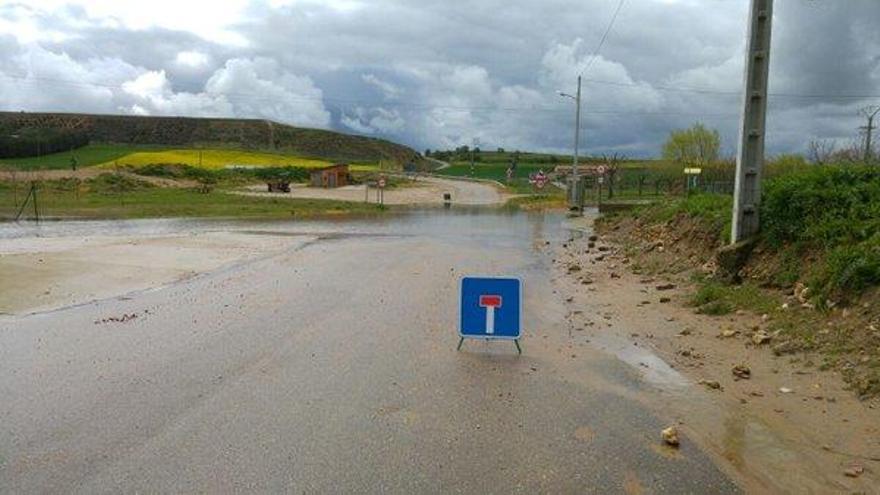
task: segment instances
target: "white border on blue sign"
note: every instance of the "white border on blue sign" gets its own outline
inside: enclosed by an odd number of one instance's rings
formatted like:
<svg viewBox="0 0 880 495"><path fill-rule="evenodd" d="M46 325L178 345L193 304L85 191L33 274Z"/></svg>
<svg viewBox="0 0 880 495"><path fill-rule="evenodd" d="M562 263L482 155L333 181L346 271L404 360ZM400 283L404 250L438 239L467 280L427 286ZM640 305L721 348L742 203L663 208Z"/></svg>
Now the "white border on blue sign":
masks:
<svg viewBox="0 0 880 495"><path fill-rule="evenodd" d="M523 320L522 315L523 301L524 297L523 288L523 283L521 277L504 276L466 275L461 277L459 281L459 289L458 298L459 302L458 325L458 333L461 338L496 340L519 340L522 335ZM502 280L517 280L519 287L519 334L516 336L479 336L462 334L461 319L463 309L462 304L463 282L465 278L476 278Z"/></svg>

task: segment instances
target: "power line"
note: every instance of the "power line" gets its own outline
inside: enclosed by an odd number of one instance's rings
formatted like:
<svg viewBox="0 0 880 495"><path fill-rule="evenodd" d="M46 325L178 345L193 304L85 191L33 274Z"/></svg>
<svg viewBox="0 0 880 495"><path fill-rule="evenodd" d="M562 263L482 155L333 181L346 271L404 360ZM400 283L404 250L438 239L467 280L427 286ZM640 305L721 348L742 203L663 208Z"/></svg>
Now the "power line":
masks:
<svg viewBox="0 0 880 495"><path fill-rule="evenodd" d="M586 83L599 84L612 86L629 87L643 87L647 86L648 88L662 91L696 93L730 96L742 96L742 91L718 90L707 88L690 87L684 86L677 87L662 85L656 85L648 83L623 82L592 79L582 79ZM880 98L880 94L809 94L787 93L771 93L767 94L772 97L787 98L807 98L830 99L863 99Z"/></svg>
<svg viewBox="0 0 880 495"><path fill-rule="evenodd" d="M626 0L619 0L617 7L599 42L590 59L587 65L579 75L582 75L588 71L596 59L604 44Z"/></svg>

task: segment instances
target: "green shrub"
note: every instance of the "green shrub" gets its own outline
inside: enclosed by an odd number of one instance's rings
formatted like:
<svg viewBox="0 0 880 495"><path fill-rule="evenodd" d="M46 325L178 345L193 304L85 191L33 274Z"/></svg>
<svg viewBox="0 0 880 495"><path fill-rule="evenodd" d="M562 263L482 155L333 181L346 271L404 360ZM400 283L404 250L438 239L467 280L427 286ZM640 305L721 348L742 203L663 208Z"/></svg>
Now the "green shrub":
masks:
<svg viewBox="0 0 880 495"><path fill-rule="evenodd" d="M88 187L91 191L104 194L108 194L137 191L154 187L151 183L126 175L110 173L104 173L86 181Z"/></svg>
<svg viewBox="0 0 880 495"><path fill-rule="evenodd" d="M762 206L763 232L768 241L777 245L786 242L805 243L832 249L839 244L865 240L880 230L880 169L858 166L828 166L813 168L805 172L781 176L766 183Z"/></svg>

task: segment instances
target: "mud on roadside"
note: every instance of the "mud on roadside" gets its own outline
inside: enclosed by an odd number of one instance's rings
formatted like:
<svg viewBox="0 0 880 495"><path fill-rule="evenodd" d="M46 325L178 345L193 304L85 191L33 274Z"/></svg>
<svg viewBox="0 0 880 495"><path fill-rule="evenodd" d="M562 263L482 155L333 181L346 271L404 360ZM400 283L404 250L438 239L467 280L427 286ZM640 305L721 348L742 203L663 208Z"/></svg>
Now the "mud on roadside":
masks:
<svg viewBox="0 0 880 495"><path fill-rule="evenodd" d="M574 237L552 250L557 288L569 305L572 330L586 333L598 347L606 345L609 337L652 349L665 363L641 362L631 364L647 376L666 364L688 379L686 400L674 393L668 398L669 411L689 433L701 437L705 447L730 463L733 469L753 483L745 486L758 491L770 489L797 489L803 492L838 492L877 493L880 470L880 400L859 400L838 370L809 366L804 356L774 352L772 318L742 310L724 315L698 314L690 304L694 284L686 276L645 274L642 266L637 267L631 252L609 235ZM683 257L677 262L698 269L700 257L692 253L693 258Z"/></svg>

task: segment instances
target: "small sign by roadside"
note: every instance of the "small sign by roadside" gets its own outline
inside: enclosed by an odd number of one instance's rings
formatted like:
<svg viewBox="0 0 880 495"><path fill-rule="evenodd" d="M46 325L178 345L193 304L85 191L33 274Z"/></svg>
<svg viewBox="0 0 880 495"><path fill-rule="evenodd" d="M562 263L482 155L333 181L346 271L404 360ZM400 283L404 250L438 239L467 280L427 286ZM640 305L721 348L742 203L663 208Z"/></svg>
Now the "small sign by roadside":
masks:
<svg viewBox="0 0 880 495"><path fill-rule="evenodd" d="M379 188L385 188L386 184L386 178L384 177L380 177L378 180L377 184Z"/></svg>
<svg viewBox="0 0 880 495"><path fill-rule="evenodd" d="M702 173L702 169L700 168L684 168L684 173L688 175L698 175Z"/></svg>
<svg viewBox="0 0 880 495"><path fill-rule="evenodd" d="M521 280L517 278L493 277L465 277L461 280L459 341L458 348L459 350L465 338L514 340L518 353L522 352L518 341L521 335L521 315L522 309Z"/></svg>
<svg viewBox="0 0 880 495"><path fill-rule="evenodd" d="M547 175L545 174L543 170L541 170L535 174L531 176L529 181L535 188L539 189L543 189L549 179Z"/></svg>

